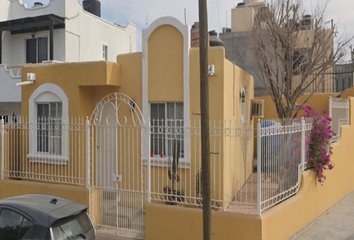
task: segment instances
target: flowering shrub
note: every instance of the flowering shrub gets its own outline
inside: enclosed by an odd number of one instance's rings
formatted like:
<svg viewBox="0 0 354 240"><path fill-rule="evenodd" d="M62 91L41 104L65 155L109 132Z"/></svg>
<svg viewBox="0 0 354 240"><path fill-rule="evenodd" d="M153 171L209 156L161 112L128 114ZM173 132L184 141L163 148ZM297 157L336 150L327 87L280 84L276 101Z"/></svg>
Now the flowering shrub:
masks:
<svg viewBox="0 0 354 240"><path fill-rule="evenodd" d="M324 174L324 170L332 170L334 166L330 160L331 149L330 145L332 137L335 136L331 126L331 118L328 116L326 111L323 111L322 115L316 114L313 108L308 106L302 108L305 113L304 117L313 119L313 128L310 135L309 139L307 139L308 153L307 151L308 161L308 165L316 174L318 182L322 184L325 181L326 177Z"/></svg>

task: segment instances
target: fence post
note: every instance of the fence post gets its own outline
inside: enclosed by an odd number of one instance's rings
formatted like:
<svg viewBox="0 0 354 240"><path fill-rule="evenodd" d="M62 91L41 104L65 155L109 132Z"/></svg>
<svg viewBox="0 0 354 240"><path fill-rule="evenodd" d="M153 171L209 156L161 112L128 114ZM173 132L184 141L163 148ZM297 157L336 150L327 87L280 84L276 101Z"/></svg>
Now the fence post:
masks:
<svg viewBox="0 0 354 240"><path fill-rule="evenodd" d="M333 111L332 113L333 107L333 100L331 96L330 95L329 104L329 116L332 120L332 115ZM332 124L333 121L331 121L331 127L333 127Z"/></svg>
<svg viewBox="0 0 354 240"><path fill-rule="evenodd" d="M329 103L329 116L331 119L330 125L332 130L333 130L333 100L332 96L330 96ZM332 138L331 143L332 143L337 140L333 139L337 137L335 136L333 137ZM335 133L338 134L338 132Z"/></svg>
<svg viewBox="0 0 354 240"><path fill-rule="evenodd" d="M305 123L306 125L304 117L302 117L301 124L302 128L301 135L301 168L303 172L305 169L306 150L306 140Z"/></svg>
<svg viewBox="0 0 354 240"><path fill-rule="evenodd" d="M150 128L150 119L148 119L147 129L148 139L148 150L145 154L145 156L147 156L147 190L146 188L147 194L147 202L150 203L151 203L151 157L149 153L149 152L151 148Z"/></svg>
<svg viewBox="0 0 354 240"><path fill-rule="evenodd" d="M1 179L4 180L4 169L5 153L5 130L4 119L1 119Z"/></svg>
<svg viewBox="0 0 354 240"><path fill-rule="evenodd" d="M258 120L257 129L257 213L260 217L261 215L261 203L262 199L261 194L261 173L262 155L262 148L261 143L262 145L261 136L261 125L260 120Z"/></svg>
<svg viewBox="0 0 354 240"><path fill-rule="evenodd" d="M86 136L86 188L89 189L90 187L90 122L87 116L86 121L86 130L85 128Z"/></svg>

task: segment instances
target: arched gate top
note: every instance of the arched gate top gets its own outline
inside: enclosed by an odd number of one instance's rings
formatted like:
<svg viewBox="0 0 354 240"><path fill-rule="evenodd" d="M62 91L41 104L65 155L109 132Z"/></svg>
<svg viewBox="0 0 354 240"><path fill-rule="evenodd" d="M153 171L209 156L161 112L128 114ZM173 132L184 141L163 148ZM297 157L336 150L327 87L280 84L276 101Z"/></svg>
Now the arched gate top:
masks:
<svg viewBox="0 0 354 240"><path fill-rule="evenodd" d="M123 126L127 125L128 121L128 117L130 117L134 126L144 126L145 122L144 118L140 109L134 100L125 94L116 92L107 95L97 104L91 116L90 121L92 123L95 125L98 125L102 123L102 121L106 121L107 124L110 125L108 119L111 117L115 117L116 123L119 126ZM102 115L104 110L108 105L113 107L115 111L115 116L108 116L107 119L102 119L103 117ZM122 116L118 115L123 104L129 108L130 116Z"/></svg>

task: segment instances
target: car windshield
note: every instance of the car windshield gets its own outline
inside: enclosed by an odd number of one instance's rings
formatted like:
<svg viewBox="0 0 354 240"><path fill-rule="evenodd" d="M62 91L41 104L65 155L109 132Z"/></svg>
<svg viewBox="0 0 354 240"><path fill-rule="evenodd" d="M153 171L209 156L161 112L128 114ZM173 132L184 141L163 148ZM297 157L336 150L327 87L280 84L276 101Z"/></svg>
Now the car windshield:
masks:
<svg viewBox="0 0 354 240"><path fill-rule="evenodd" d="M74 239L78 240L82 239L86 239L86 235L92 228L91 222L88 217L86 213L81 213L81 214L53 226L52 229L52 239L55 240L70 240Z"/></svg>

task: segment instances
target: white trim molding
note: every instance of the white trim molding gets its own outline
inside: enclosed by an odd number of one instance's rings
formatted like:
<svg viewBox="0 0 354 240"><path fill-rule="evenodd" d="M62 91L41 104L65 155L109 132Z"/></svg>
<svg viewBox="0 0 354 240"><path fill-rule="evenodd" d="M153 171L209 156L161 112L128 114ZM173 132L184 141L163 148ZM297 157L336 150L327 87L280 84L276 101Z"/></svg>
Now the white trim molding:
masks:
<svg viewBox="0 0 354 240"><path fill-rule="evenodd" d="M54 84L50 83L45 83L37 88L32 94L29 100L29 120L30 124L37 125L37 103L46 102L62 102L62 125L68 124L69 101L64 91L58 86ZM29 136L30 140L29 142L30 146L30 152L27 157L34 163L39 161L35 160L39 157L48 161L48 164L53 164L56 160L60 164L65 164L69 159L69 141L68 130L62 130L62 156L53 156L41 153L37 153L37 132L35 128L30 128Z"/></svg>
<svg viewBox="0 0 354 240"><path fill-rule="evenodd" d="M148 97L148 41L151 35L155 30L161 26L168 25L175 27L183 36L183 77L184 117L184 126L189 129L190 125L190 97L189 82L190 84L189 75L189 62L190 40L190 26L184 24L176 18L170 17L163 17L156 20L146 29L142 31L142 92L142 98L143 114L145 119L148 120L150 115L150 111ZM185 156L185 161L190 161L190 139L186 138L184 142ZM147 145L145 150L145 154L149 155L149 146ZM145 142L149 142L149 134L146 134L145 138ZM145 160L149 158L149 156L145 156Z"/></svg>
<svg viewBox="0 0 354 240"><path fill-rule="evenodd" d="M167 167L165 168L171 167L169 160L171 159L167 158L158 158L152 157L151 159L150 157L151 165L151 166L160 167ZM184 158L179 160L179 169L189 169L191 164L189 159L184 159ZM148 166L148 159L144 158L143 160L143 164L146 166Z"/></svg>
<svg viewBox="0 0 354 240"><path fill-rule="evenodd" d="M53 94L60 99L62 103L63 111L62 119L63 123L67 123L68 119L68 114L69 108L68 103L69 101L64 91L58 86L54 84L50 83L45 83L38 87L32 94L29 100L29 119L32 121L36 120L37 116L36 100L37 100L40 95L45 93L49 93ZM57 102L57 98L53 101Z"/></svg>

